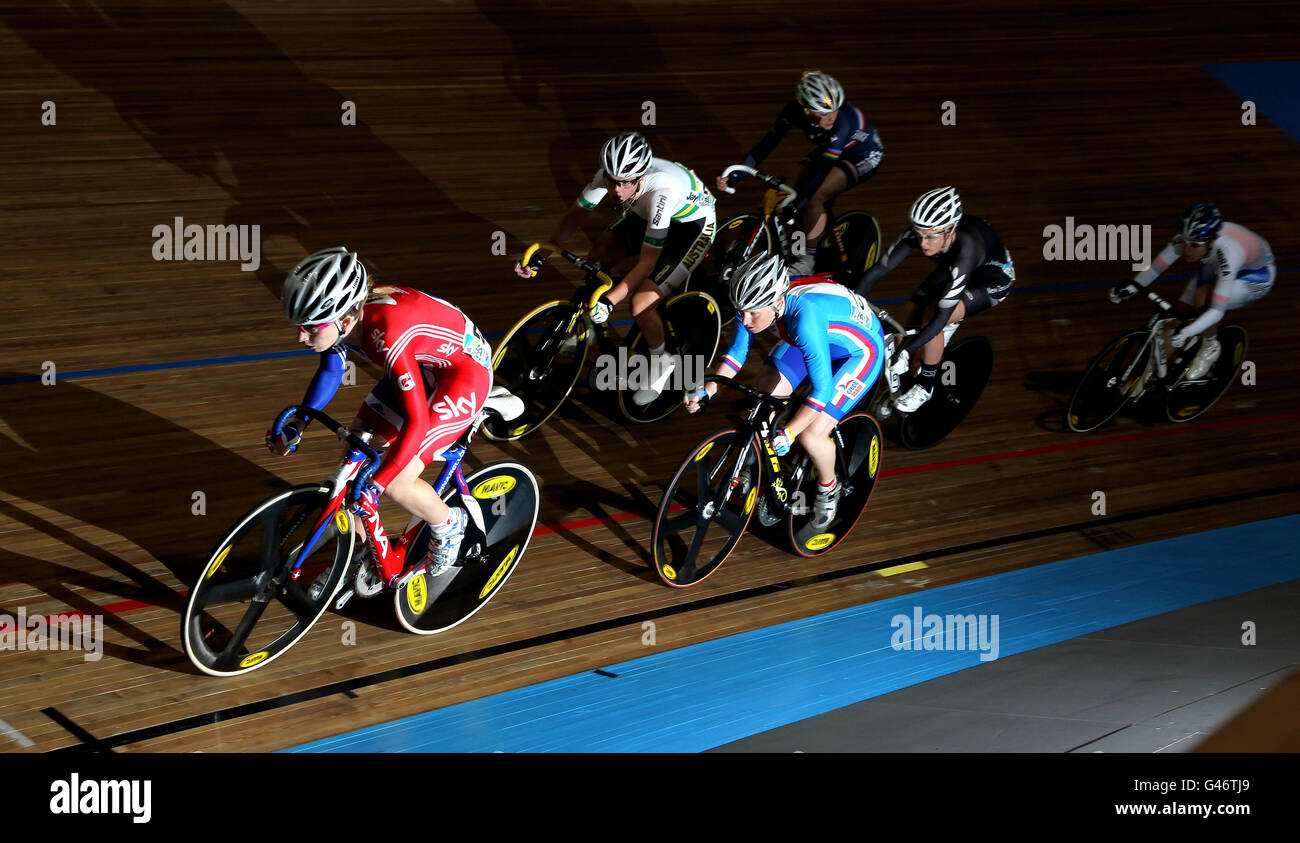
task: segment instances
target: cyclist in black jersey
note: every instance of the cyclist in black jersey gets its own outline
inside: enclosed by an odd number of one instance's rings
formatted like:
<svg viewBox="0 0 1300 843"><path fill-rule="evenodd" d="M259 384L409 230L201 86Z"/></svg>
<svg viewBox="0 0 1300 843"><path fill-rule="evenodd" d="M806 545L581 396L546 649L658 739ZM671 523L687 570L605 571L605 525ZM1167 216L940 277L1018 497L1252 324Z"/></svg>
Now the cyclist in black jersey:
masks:
<svg viewBox="0 0 1300 843"><path fill-rule="evenodd" d="M982 219L962 212L961 199L952 187L942 187L922 195L911 208L911 225L856 284L856 292L866 297L879 281L918 248L937 265L909 299L901 321L906 325L922 323L923 327L902 345L892 369L900 374L906 371L910 353L922 348L922 362L915 384L895 402L901 412L914 412L931 397L946 342L961 320L999 304L1008 294L1016 276L1011 257L993 229Z"/></svg>
<svg viewBox="0 0 1300 843"><path fill-rule="evenodd" d="M883 158L883 147L878 133L859 109L845 101L843 89L832 76L818 71L810 71L803 74L796 91L796 98L784 106L772 127L741 163L756 169L792 128L799 130L816 146L803 161L795 184L798 194L789 207L790 212L801 212L801 227L805 237L805 254L789 267L792 275L809 275L813 270L817 244L827 224L827 206L837 195L870 178ZM726 191L746 174L736 173L726 179L719 176L716 181L718 189Z"/></svg>

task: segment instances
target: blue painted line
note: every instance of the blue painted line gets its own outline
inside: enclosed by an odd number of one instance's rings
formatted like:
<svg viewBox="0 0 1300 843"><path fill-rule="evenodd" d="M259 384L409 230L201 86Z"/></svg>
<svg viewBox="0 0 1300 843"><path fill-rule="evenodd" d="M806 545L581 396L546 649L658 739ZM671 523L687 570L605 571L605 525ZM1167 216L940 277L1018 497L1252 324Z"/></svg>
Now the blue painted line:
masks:
<svg viewBox="0 0 1300 843"><path fill-rule="evenodd" d="M1254 102L1259 112L1267 117L1296 140L1300 142L1300 61L1276 61L1270 62L1221 63L1202 65L1204 70L1246 101ZM1250 131L1251 127L1242 125L1241 131Z"/></svg>
<svg viewBox="0 0 1300 843"><path fill-rule="evenodd" d="M665 652L465 703L292 748L289 752L535 752L540 751L699 752L983 663L981 655L992 655L992 617L997 616L996 655L1004 657L1181 608L1300 578L1300 557L1291 541L1300 523L1298 514L1100 553L909 594ZM904 634L902 619L910 620L919 615L985 615L987 639L962 649L925 649L924 629Z"/></svg>
<svg viewBox="0 0 1300 843"><path fill-rule="evenodd" d="M63 373L56 372L57 380L66 380L109 375L228 364L311 355L315 356L317 353L307 349L291 351L188 360L151 364L145 364L90 370L81 370ZM0 379L0 385L34 382L41 380L42 375L26 375Z"/></svg>
<svg viewBox="0 0 1300 843"><path fill-rule="evenodd" d="M57 380L66 380L122 374L229 364L312 355L317 353L304 349L291 351L188 360L77 371L57 374ZM1119 281L1100 281L1012 288L1011 294L1035 293L1111 286ZM34 374L0 378L0 386L41 381L42 374ZM1171 283L1189 280L1192 275L1163 277L1155 283ZM872 300L881 306L905 303L909 298ZM505 331L484 332L485 338L494 338L505 335ZM634 324L632 320L610 323L616 327L625 327ZM1300 271L1300 267L1278 268L1278 273Z"/></svg>

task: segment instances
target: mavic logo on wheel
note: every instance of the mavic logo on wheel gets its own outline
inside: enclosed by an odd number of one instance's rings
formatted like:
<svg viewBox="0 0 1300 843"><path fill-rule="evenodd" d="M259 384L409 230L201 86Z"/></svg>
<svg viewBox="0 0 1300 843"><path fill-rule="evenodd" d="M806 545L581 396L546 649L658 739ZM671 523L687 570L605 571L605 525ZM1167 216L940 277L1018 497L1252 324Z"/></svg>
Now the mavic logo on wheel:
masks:
<svg viewBox="0 0 1300 843"><path fill-rule="evenodd" d="M479 594L477 599L482 600L494 589L511 566L519 549L519 545L516 545L506 556L490 578Z"/></svg>
<svg viewBox="0 0 1300 843"><path fill-rule="evenodd" d="M454 400L449 396L435 403L433 409L441 420L445 420L472 413L477 405L475 392L471 392L469 396L462 396Z"/></svg>

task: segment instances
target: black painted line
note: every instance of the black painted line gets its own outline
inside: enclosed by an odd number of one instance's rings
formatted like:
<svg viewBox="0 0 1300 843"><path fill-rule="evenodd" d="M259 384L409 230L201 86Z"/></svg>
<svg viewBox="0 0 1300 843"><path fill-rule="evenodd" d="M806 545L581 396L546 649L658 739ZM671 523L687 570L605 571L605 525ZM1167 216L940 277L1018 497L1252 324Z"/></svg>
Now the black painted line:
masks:
<svg viewBox="0 0 1300 843"><path fill-rule="evenodd" d="M81 740L83 745L64 748L55 752L112 752L112 749L108 743L97 738L53 707L45 707L41 712L74 736Z"/></svg>
<svg viewBox="0 0 1300 843"><path fill-rule="evenodd" d="M117 747L318 699L334 694L419 675L458 665L628 626L638 626L645 621L674 616L716 606L736 603L793 588L838 580L918 561L932 560L1057 535L1180 512L1276 495L1300 492L1300 483L1151 508L1127 514L1103 517L916 553L821 574L803 576L779 583L755 587L660 609L646 611L432 660L256 702L236 706L136 730L95 742L104 748Z"/></svg>

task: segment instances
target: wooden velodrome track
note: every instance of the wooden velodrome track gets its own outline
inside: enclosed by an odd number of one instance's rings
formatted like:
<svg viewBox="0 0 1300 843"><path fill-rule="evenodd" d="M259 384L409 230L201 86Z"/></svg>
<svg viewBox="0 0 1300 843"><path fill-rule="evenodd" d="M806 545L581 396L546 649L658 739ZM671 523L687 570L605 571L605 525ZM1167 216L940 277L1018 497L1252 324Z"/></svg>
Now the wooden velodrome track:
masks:
<svg viewBox="0 0 1300 843"><path fill-rule="evenodd" d="M1075 376L1107 339L1145 318L1140 306L1111 307L1103 286L1034 290L1127 277L1127 262L1045 262L1042 227L1053 223L1152 224L1157 250L1182 206L1206 197L1271 241L1280 268L1300 265L1300 146L1266 119L1243 127L1240 99L1198 68L1203 62L1295 59L1295 4L1098 3L1088 7L1015 3L874 4L859 12L838 3L310 3L61 1L1 13L0 180L7 310L0 357L0 612L105 614L104 658L86 662L78 652L0 653L0 718L32 744L1 737L6 750L42 751L87 745L120 751L270 750L646 654L642 622L656 622L656 648L669 648L941 584L1136 543L1298 511L1296 275L1283 271L1267 301L1231 316L1249 328L1259 383L1235 386L1210 413L1185 428L1127 418L1086 437L1061 431L1061 411ZM594 168L604 138L639 124L645 102L654 102L655 125L644 127L659 155L685 162L707 179L754 144L806 68L832 71L880 131L887 151L880 175L839 202L872 211L891 242L920 191L949 183L1002 234L1018 265L1018 293L962 330L991 337L997 356L994 377L972 416L948 441L925 453L886 449L883 478L857 532L833 554L806 562L750 536L717 576L684 593L661 586L648 562L649 521L663 485L691 445L724 422L725 408L629 430L592 407L585 391L535 436L503 447L480 437L472 462L510 456L529 464L543 485L542 531L500 596L465 626L425 639L398 631L387 600L328 615L289 655L236 681L199 676L178 648L181 597L219 533L274 488L324 478L338 449L318 432L294 459L271 459L260 439L275 411L299 399L315 364L304 356L157 369L162 364L294 350L276 299L285 272L306 253L342 242L359 251L380 278L448 297L496 337L533 305L572 289L556 266L537 282L521 282L491 249L494 231L506 232L512 256L548 232ZM246 273L232 261L155 262L151 229L180 215L188 223L261 225L261 267ZM906 297L926 269L916 257L880 285L881 298ZM377 375L366 365L330 408L346 418ZM719 201L719 218L751 209L760 195L753 185ZM791 136L768 164L789 174L808 146ZM921 560L927 567L887 578L869 568ZM29 380L49 360L62 377L53 387ZM1093 491L1107 493L1108 518L1093 516ZM358 126L340 125L343 102L356 103ZM956 125L940 125L942 102L956 104ZM57 125L41 124L43 101L56 103ZM341 644L346 620L355 621L356 645ZM206 495L206 515L192 515L193 493Z"/></svg>

